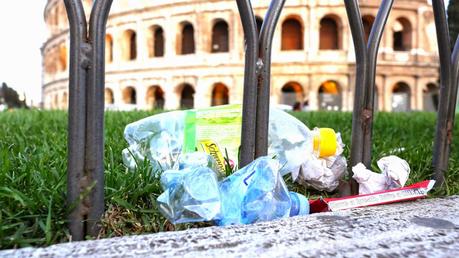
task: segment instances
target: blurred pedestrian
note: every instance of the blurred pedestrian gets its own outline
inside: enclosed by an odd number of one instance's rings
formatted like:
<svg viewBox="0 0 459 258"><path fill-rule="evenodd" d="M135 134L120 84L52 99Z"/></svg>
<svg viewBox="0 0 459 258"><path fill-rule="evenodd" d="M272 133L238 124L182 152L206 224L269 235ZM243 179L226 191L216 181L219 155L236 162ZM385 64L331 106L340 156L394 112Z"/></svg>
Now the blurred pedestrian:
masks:
<svg viewBox="0 0 459 258"><path fill-rule="evenodd" d="M295 103L293 107L293 111L300 111L303 109L301 107L301 103L299 102L295 102Z"/></svg>

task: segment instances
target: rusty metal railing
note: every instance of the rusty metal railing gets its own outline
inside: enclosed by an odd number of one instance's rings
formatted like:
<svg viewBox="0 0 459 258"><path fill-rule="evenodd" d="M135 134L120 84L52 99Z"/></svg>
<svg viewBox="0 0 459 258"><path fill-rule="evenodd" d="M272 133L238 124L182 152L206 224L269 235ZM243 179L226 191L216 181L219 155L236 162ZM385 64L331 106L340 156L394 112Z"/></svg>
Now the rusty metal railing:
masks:
<svg viewBox="0 0 459 258"><path fill-rule="evenodd" d="M105 29L112 0L95 0L92 9L88 28L81 0L64 0L70 24L69 127L68 160L68 201L70 208L69 225L73 240L82 240L86 234L97 236L99 229L99 222L104 210L104 168L103 164L104 150L104 93ZM285 0L273 0L264 20L260 34L258 35L256 22L250 0L236 0L240 14L245 36L245 63L243 109L243 117L241 141L241 166L246 165L259 156L266 155L268 147L268 135L271 53L273 35ZM372 131L376 68L379 43L394 0L383 0L366 46L364 34L358 0L344 0L353 39L356 57L356 80L351 149L351 166L361 162L368 166L371 160ZM451 52L445 9L443 0L434 0L433 4L439 49L441 73L440 101L433 157L433 173L438 185L443 183L448 164L454 119L459 72L459 42ZM351 182L351 193L356 194L358 190L356 182Z"/></svg>
<svg viewBox="0 0 459 258"><path fill-rule="evenodd" d="M445 6L443 0L434 0L432 3L434 13L440 63L440 97L438 110L438 114L433 155L433 163L434 177L437 186L443 185L445 179L444 175L448 168L448 163L453 133L455 115L455 111L457 95L459 79L459 40L456 41L453 51L451 51L450 38L446 16Z"/></svg>
<svg viewBox="0 0 459 258"><path fill-rule="evenodd" d="M359 5L357 0L345 1L344 0L355 49L356 61L356 82L353 112L351 154L350 161L351 167L361 162L367 167L370 167L371 163L372 133L374 109L375 80L378 51L384 28L391 10L393 0L383 0L370 34L367 45L365 45L365 34L362 20ZM358 185L356 181L351 179L350 186L351 194L358 194ZM350 169L351 178L352 178L352 170Z"/></svg>
<svg viewBox="0 0 459 258"><path fill-rule="evenodd" d="M68 204L72 207L69 217L69 227L73 240L82 240L86 234L97 236L99 229L99 222L104 210L104 101L105 67L105 36L106 24L112 0L95 0L88 25L81 0L64 0L70 24L70 57L69 80L69 119L68 142Z"/></svg>
<svg viewBox="0 0 459 258"><path fill-rule="evenodd" d="M284 4L286 0L274 0L272 1L262 25L260 34L257 33L257 26L250 0L236 0L239 10L244 31L246 46L245 76L244 85L243 108L243 117L241 141L241 150L240 165L245 166L259 156L267 155L268 143L269 107L271 58L272 42L276 26Z"/></svg>

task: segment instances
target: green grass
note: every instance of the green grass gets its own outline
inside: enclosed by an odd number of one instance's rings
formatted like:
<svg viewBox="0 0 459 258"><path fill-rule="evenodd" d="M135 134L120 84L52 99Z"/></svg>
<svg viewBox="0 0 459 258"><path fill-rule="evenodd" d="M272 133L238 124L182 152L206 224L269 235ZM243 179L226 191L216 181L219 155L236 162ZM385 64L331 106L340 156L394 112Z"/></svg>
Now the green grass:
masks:
<svg viewBox="0 0 459 258"><path fill-rule="evenodd" d="M66 226L66 194L67 116L66 112L34 111L0 112L0 249L30 246L42 246L70 240ZM99 237L105 237L183 229L191 227L205 226L206 224L189 224L175 227L169 223L160 215L155 206L155 199L160 193L159 179L153 176L147 164L142 164L136 173L128 172L121 162L121 150L127 146L122 136L125 125L154 113L155 112L134 112L112 113L106 114L105 145L105 183L106 211L103 221L103 229ZM402 147L404 151L393 153L409 161L412 170L409 183L430 178L435 119L435 114L414 112L402 114L378 113L374 125L373 167L376 171L376 160ZM293 114L310 127L331 127L342 133L343 139L346 144L345 154L348 158L352 115L348 113L335 113L311 112ZM459 139L455 136L445 188L436 191L434 195L446 195L459 194ZM307 194L312 192L289 182L291 188Z"/></svg>

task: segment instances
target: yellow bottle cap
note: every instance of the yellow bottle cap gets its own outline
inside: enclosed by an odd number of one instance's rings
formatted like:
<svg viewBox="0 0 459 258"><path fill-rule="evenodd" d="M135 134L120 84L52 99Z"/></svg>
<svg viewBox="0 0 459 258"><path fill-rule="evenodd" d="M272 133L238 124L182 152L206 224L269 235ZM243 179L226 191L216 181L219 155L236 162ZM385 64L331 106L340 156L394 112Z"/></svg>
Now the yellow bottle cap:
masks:
<svg viewBox="0 0 459 258"><path fill-rule="evenodd" d="M318 152L319 154L319 158L329 157L335 155L337 148L337 138L336 134L334 130L330 128L320 128L319 130L319 134L314 137L313 143L314 151Z"/></svg>

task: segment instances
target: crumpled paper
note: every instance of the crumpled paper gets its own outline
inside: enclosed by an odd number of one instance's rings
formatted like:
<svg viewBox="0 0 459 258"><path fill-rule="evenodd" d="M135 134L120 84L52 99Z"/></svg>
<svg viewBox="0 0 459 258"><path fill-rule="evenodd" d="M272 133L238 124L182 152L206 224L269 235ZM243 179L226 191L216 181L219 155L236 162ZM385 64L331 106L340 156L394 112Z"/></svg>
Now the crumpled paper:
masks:
<svg viewBox="0 0 459 258"><path fill-rule="evenodd" d="M381 191L393 189L403 187L407 181L409 176L410 170L409 164L404 160L396 156L391 155L386 157L381 158L377 163L379 168L383 173L376 173L368 169L361 163L358 164L352 168L353 173L354 173L353 177L359 184L359 194L369 194Z"/></svg>
<svg viewBox="0 0 459 258"><path fill-rule="evenodd" d="M338 148L334 156L323 158L315 158L308 160L302 164L299 172L292 172L292 178L301 184L312 187L318 190L332 192L338 187L340 179L341 179L346 175L347 169L347 160L341 155L344 149L344 145L342 142L340 134L337 133Z"/></svg>

